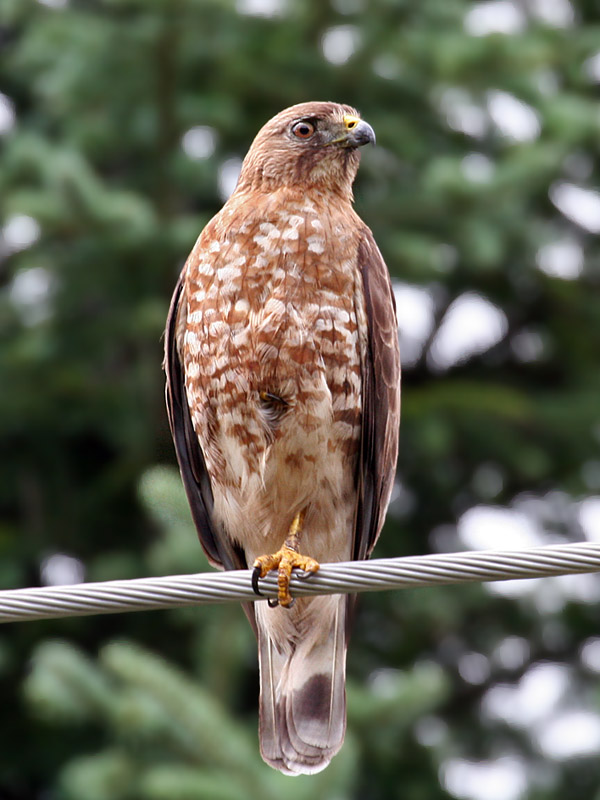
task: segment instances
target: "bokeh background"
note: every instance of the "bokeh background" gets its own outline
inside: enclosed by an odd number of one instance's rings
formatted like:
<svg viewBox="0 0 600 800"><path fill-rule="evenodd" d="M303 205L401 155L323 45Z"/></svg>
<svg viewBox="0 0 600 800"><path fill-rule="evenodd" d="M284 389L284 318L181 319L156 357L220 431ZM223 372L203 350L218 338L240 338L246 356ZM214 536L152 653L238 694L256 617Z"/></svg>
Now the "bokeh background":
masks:
<svg viewBox="0 0 600 800"><path fill-rule="evenodd" d="M207 568L184 502L163 407L161 335L175 278L200 229L232 191L242 158L259 126L284 106L311 99L332 99L357 106L378 133L378 147L365 151L356 188L356 209L372 228L394 278L403 356L403 412L398 479L377 557L600 539L600 106L600 5L595 0L94 0L0 0L0 588L8 588L199 571ZM396 592L363 597L349 656L347 744L328 770L316 777L288 779L263 766L257 751L257 663L253 636L239 607L217 607L5 625L0 628L0 800L253 800L323 798L334 800L551 800L600 797L600 578L577 577Z"/></svg>

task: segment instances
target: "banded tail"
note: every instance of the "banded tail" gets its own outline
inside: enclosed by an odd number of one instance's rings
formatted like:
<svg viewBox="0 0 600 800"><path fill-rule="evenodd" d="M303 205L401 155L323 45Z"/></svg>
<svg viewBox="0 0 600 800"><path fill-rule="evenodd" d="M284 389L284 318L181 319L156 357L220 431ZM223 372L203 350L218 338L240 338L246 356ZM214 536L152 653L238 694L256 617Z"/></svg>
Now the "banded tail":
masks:
<svg viewBox="0 0 600 800"><path fill-rule="evenodd" d="M348 600L344 595L312 598L298 598L291 609L269 608L266 603L255 604L259 649L260 681L260 726L259 730L261 755L268 764L287 774L314 774L324 769L343 744L346 725L345 670L346 656L346 617Z"/></svg>

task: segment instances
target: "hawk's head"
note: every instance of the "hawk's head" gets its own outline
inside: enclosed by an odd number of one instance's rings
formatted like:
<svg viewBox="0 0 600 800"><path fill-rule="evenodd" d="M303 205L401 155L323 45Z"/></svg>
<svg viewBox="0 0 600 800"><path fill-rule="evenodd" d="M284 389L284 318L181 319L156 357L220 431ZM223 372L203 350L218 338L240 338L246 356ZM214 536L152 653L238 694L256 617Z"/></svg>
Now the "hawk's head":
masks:
<svg viewBox="0 0 600 800"><path fill-rule="evenodd" d="M323 191L331 191L351 195L351 186L357 171L360 158L358 148L366 143L375 143L375 134L370 125L361 119L357 111L349 106L328 102L312 102L295 105L282 111L264 125L257 135L244 161L238 188L271 191L284 186L297 186L302 189L316 187Z"/></svg>

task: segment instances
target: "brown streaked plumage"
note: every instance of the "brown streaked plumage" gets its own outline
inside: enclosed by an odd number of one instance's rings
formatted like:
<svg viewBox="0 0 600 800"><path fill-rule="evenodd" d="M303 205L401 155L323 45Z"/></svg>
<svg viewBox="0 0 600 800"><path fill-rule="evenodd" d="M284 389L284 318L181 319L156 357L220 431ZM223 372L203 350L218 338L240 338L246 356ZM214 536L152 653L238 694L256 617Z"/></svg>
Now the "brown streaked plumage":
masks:
<svg viewBox="0 0 600 800"><path fill-rule="evenodd" d="M388 272L370 231L352 209L352 185L359 163L359 146L375 139L372 130L351 107L316 101L287 108L260 130L246 157L236 189L221 211L206 225L191 253L175 290L167 324L165 362L169 418L185 488L202 545L214 566L229 569L255 564L262 571L280 564L280 605L274 608L260 602L245 608L258 636L261 679L260 708L261 753L266 762L287 774L314 773L324 768L342 745L345 728L345 657L352 600L341 596L301 598L291 605L287 584L292 566L319 567L314 563L368 558L382 527L394 477L397 450L400 369L395 308Z"/></svg>

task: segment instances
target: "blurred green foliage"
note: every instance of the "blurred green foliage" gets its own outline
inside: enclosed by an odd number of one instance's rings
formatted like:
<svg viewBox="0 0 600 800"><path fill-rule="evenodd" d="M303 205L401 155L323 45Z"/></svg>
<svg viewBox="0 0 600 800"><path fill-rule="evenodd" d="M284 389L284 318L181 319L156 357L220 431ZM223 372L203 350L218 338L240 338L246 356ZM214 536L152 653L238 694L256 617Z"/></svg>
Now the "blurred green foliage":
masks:
<svg viewBox="0 0 600 800"><path fill-rule="evenodd" d="M600 120L597 81L589 64L599 49L600 15L594 1L494 5L516 8L512 29L504 34L474 23L483 5L460 0L306 0L257 4L230 0L46 0L1 0L0 19L0 589L40 584L50 557L63 553L81 561L89 581L206 569L176 472L162 399L161 335L175 278L201 227L222 204L224 167L235 168L259 127L284 106L310 99L332 99L356 105L378 133L378 148L365 153L356 186L357 210L373 230L394 277L430 298L433 325L404 369L400 483L376 556L401 555L464 547L455 525L469 509L491 505L526 512L550 541L582 538L578 502L600 490L600 260L598 206ZM420 800L487 798L448 779L448 763L518 758L532 800L595 796L600 785L598 750L555 762L539 743L539 731L485 714L486 697L503 683L513 685L544 661L570 668L571 691L565 703L600 706L593 672L580 653L598 634L597 594L584 596L553 583L553 607L531 592L512 599L473 585L363 597L349 656L349 731L345 748L324 774L292 781L269 770L258 758L256 736L257 666L252 634L239 608L217 607L10 625L0 629L0 799L80 800L313 797ZM436 339L456 298L484 298L505 316L501 335L479 353L443 364ZM203 158L181 143L197 125L205 129ZM499 657L507 643L520 643L523 658Z"/></svg>

